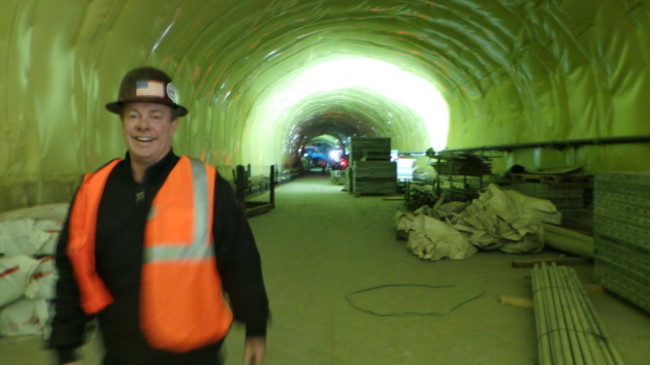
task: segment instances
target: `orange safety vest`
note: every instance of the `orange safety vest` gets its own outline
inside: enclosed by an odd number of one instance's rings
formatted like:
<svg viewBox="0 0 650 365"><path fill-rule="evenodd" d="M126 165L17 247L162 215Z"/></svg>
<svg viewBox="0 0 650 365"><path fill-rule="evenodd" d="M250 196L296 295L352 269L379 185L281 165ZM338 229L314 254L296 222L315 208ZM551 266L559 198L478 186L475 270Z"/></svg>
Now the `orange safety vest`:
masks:
<svg viewBox="0 0 650 365"><path fill-rule="evenodd" d="M214 191L216 168L182 155L153 200L145 230L140 308L141 328L146 339L153 348L174 352L185 352L221 340L229 330L233 315L221 291L221 280L217 270L212 231ZM86 175L78 191L70 214L69 235L66 252L71 262L80 290L81 307L87 315L95 314L114 301L95 269L95 240L98 207L109 174L120 160L114 160L96 172Z"/></svg>

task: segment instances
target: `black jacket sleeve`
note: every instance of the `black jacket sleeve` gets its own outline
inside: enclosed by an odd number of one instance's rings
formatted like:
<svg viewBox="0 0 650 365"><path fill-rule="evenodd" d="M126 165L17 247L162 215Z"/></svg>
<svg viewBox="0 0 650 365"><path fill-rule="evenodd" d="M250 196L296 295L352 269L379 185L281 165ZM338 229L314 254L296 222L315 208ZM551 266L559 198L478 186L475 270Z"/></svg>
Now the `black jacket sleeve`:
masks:
<svg viewBox="0 0 650 365"><path fill-rule="evenodd" d="M74 350L82 345L84 341L85 324L88 318L81 308L79 289L74 275L72 266L66 253L66 249L68 238L69 215L66 220L59 238L55 255L56 266L59 278L56 283L56 296L51 303L54 310L50 324L52 330L46 344L48 348L56 350L59 359L59 363L69 362L75 360Z"/></svg>
<svg viewBox="0 0 650 365"><path fill-rule="evenodd" d="M244 213L236 200L232 189L226 180L217 174L215 190L215 206L213 229L217 259L218 270L222 280L223 288L229 298L235 319L246 324L246 336L266 336L266 325L270 314L268 300L263 280L260 257L253 234Z"/></svg>

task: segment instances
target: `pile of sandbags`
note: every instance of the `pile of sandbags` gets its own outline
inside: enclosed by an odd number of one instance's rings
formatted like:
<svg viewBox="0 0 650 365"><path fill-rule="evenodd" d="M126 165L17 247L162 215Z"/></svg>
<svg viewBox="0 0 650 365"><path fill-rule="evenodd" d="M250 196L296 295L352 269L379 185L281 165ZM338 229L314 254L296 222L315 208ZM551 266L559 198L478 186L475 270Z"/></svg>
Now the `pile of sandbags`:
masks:
<svg viewBox="0 0 650 365"><path fill-rule="evenodd" d="M56 245L67 209L67 205L57 205L43 206L4 213L0 214L0 336L41 335L49 318L48 301L54 298L57 275L54 260Z"/></svg>
<svg viewBox="0 0 650 365"><path fill-rule="evenodd" d="M444 198L432 207L424 206L412 213L398 212L395 217L397 228L398 238L407 238L407 248L422 259L436 260L445 258L463 259L474 255L478 249L489 250L498 250L508 253L536 253L544 248L542 217L556 214L560 214L550 201L526 196L516 191L504 190L491 183L487 188L479 190L479 197L470 203L460 202L444 202Z"/></svg>
<svg viewBox="0 0 650 365"><path fill-rule="evenodd" d="M56 271L53 258L34 259L24 255L0 258L0 336L38 335L42 334L49 317L48 300L53 299L55 291Z"/></svg>

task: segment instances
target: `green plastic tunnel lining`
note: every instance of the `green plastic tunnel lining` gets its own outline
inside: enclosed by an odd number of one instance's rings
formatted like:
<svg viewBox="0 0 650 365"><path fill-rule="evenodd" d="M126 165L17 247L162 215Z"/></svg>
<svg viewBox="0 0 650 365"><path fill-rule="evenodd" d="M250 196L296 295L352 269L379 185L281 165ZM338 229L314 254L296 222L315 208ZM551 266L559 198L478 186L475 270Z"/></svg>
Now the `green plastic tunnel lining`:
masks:
<svg viewBox="0 0 650 365"><path fill-rule="evenodd" d="M650 15L649 5L642 1L594 0L587 5L581 0L469 0L439 1L339 0L319 1L299 0L203 1L174 0L5 0L0 6L0 101L5 119L0 125L0 210L68 200L82 173L95 169L111 158L122 157L125 151L118 120L102 106L115 98L120 79L130 68L145 65L160 67L172 75L190 115L183 119L173 146L177 152L204 158L225 172L237 164L249 164L263 172L271 164L287 166L295 162L298 149L307 139L321 134L391 136L394 148L405 151L483 146L591 138L650 135L646 95L650 95L648 76ZM563 165L584 165L586 170L647 170L644 160L635 156L649 153L645 144L582 147L570 150L532 149L503 154L495 166L498 172L515 163L534 168ZM353 83L334 83L335 77L345 73ZM318 69L326 81L312 77Z"/></svg>

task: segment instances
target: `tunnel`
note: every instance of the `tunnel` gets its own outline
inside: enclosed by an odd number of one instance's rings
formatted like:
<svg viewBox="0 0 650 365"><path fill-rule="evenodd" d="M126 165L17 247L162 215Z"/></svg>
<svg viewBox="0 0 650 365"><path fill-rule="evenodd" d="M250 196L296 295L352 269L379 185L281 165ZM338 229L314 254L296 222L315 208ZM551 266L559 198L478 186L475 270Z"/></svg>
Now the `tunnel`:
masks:
<svg viewBox="0 0 650 365"><path fill-rule="evenodd" d="M173 142L174 152L207 162L230 182L237 166L248 166L251 175L265 175L271 165L280 173L301 167L306 151L346 150L352 137L389 138L395 155L415 157L417 166L429 167L427 153L464 152L491 155L494 176L508 174L516 166L532 171L579 165L584 174L619 172L638 174L648 173L650 93L650 3L635 0L322 0L3 0L0 9L0 107L6 116L0 126L0 212L71 201L84 173L96 170L112 159L124 157L126 150L118 117L106 111L103 105L115 100L122 76L134 67L153 66L170 74L181 102L190 112L180 120Z"/></svg>
<svg viewBox="0 0 650 365"><path fill-rule="evenodd" d="M173 78L182 101L190 111L173 143L176 151L201 158L223 170L250 163L254 171L266 171L268 164L286 169L296 163L296 153L303 140L314 134L382 136L391 138L393 149L410 152L505 145L648 135L644 97L647 91L647 8L642 1L599 1L586 9L576 1L509 1L480 2L386 1L336 1L206 2L168 1L162 2L76 1L63 4L55 1L8 1L3 4L3 85L0 99L6 116L2 128L1 198L4 210L58 201L71 195L80 175L123 153L118 121L101 107L114 99L124 70L148 64L166 70ZM519 163L532 169L569 163L584 165L588 171L645 170L643 159L625 157L647 154L645 144L593 144L577 149L530 148L513 150L497 162L497 173Z"/></svg>

